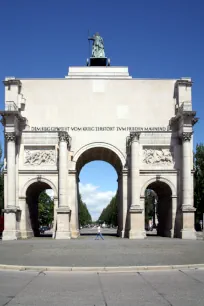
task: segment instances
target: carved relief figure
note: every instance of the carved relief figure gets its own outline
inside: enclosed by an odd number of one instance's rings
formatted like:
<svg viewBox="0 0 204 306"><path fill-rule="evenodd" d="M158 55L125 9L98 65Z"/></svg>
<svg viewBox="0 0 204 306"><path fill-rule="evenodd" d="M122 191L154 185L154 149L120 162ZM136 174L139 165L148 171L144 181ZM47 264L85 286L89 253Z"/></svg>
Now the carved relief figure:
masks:
<svg viewBox="0 0 204 306"><path fill-rule="evenodd" d="M173 159L171 151L168 149L157 148L153 149L144 149L143 154L143 162L147 164L152 164L167 165L171 165L173 161Z"/></svg>
<svg viewBox="0 0 204 306"><path fill-rule="evenodd" d="M56 161L55 155L55 151L50 149L51 150L46 149L36 150L27 150L29 149L25 150L25 159L24 164L29 165L39 165L43 164L50 165L55 165Z"/></svg>

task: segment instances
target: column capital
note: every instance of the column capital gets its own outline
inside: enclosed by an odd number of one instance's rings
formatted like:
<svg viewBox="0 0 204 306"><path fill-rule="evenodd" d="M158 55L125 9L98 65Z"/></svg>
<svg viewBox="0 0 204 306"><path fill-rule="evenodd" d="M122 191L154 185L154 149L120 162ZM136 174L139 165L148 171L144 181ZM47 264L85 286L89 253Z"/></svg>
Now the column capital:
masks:
<svg viewBox="0 0 204 306"><path fill-rule="evenodd" d="M195 212L196 210L196 208L192 206L188 205L182 205L182 209L181 207L183 213L184 212Z"/></svg>
<svg viewBox="0 0 204 306"><path fill-rule="evenodd" d="M10 141L11 142L15 142L16 138L16 134L13 132L6 132L5 135L5 137L8 143Z"/></svg>
<svg viewBox="0 0 204 306"><path fill-rule="evenodd" d="M131 205L131 206L129 210L130 213L142 213L144 209L138 205Z"/></svg>
<svg viewBox="0 0 204 306"><path fill-rule="evenodd" d="M70 138L67 132L65 131L61 131L58 133L59 141L60 142L67 142L69 145L69 140Z"/></svg>
<svg viewBox="0 0 204 306"><path fill-rule="evenodd" d="M181 136L180 136L182 141L185 142L190 142L192 134L194 133L192 132L182 132Z"/></svg>
<svg viewBox="0 0 204 306"><path fill-rule="evenodd" d="M135 142L139 142L140 136L141 133L139 132L130 132L130 143Z"/></svg>

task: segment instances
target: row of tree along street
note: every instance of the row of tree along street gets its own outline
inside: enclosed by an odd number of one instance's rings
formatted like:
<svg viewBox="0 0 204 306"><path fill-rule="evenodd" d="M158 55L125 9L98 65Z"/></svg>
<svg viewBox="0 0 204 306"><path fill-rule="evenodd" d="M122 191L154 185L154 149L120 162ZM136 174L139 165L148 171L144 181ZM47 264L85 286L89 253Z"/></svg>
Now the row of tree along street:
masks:
<svg viewBox="0 0 204 306"><path fill-rule="evenodd" d="M198 144L196 147L196 151L194 155L194 205L196 209L195 218L195 228L199 230L199 221L203 220L204 208L204 144ZM52 199L45 193L47 192L42 192L39 198L38 213L39 211L39 226L49 226L52 224L54 216L54 203ZM109 225L117 226L117 195L111 199L109 204L103 210L98 220L101 223L105 223ZM79 193L79 223L82 227L88 224L91 224L92 222L91 216L86 205L83 201L81 196ZM155 202L156 198L154 191L150 190L146 190L145 217L146 224L154 213L153 211L154 207L153 202ZM4 171L2 157L2 148L0 147L0 209L0 215L3 215L2 210L4 206Z"/></svg>

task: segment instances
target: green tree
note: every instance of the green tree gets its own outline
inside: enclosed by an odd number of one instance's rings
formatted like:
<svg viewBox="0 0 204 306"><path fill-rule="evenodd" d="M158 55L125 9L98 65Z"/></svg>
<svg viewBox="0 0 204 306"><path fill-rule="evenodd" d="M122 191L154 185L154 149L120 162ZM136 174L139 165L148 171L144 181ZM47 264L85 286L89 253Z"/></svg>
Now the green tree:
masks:
<svg viewBox="0 0 204 306"><path fill-rule="evenodd" d="M117 226L117 195L115 195L111 200L109 204L108 204L106 208L104 208L98 220L98 223L100 220L100 223L104 223L104 222L109 225Z"/></svg>
<svg viewBox="0 0 204 306"><path fill-rule="evenodd" d="M3 167L4 165L2 159L2 148L0 144L0 215L1 213L1 212L4 207L4 172L3 174L4 167Z"/></svg>
<svg viewBox="0 0 204 306"><path fill-rule="evenodd" d="M198 223L200 219L201 220L203 219L204 207L204 144L197 144L196 149L196 151L194 155L194 198L194 204L197 210L196 209L195 219L195 223Z"/></svg>
<svg viewBox="0 0 204 306"><path fill-rule="evenodd" d="M155 192L153 190L149 189L148 188L145 192L145 224L148 224L150 219L152 219L154 212L154 204L156 196Z"/></svg>
<svg viewBox="0 0 204 306"><path fill-rule="evenodd" d="M54 216L54 203L50 196L49 197L45 191L41 193L39 197L38 208L38 215L39 225L42 226L48 226L53 222Z"/></svg>
<svg viewBox="0 0 204 306"><path fill-rule="evenodd" d="M92 223L92 219L90 214L86 205L82 200L81 194L79 192L79 199L78 197L79 207L79 224L80 226L84 226L88 224Z"/></svg>

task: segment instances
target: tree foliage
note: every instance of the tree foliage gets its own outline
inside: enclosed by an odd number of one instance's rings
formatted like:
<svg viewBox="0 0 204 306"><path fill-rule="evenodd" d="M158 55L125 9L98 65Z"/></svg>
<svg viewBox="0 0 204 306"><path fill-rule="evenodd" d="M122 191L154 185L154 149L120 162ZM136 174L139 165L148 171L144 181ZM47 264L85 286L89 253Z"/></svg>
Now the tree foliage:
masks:
<svg viewBox="0 0 204 306"><path fill-rule="evenodd" d="M1 211L4 207L4 175L3 170L4 170L3 166L2 155L2 148L0 144L0 213L1 215Z"/></svg>
<svg viewBox="0 0 204 306"><path fill-rule="evenodd" d="M79 224L80 226L84 226L88 224L92 223L92 219L90 214L86 205L82 200L81 194L79 192L79 200L78 198L79 204Z"/></svg>
<svg viewBox="0 0 204 306"><path fill-rule="evenodd" d="M105 223L109 225L117 226L117 196L115 195L111 200L109 204L108 204L106 208L104 208L98 220L98 222L102 223L106 222Z"/></svg>
<svg viewBox="0 0 204 306"><path fill-rule="evenodd" d="M155 208L155 200L157 200L157 196L154 190L148 189L145 192L145 224L148 224L150 219L152 219L156 209L157 212L157 206L155 210L154 206Z"/></svg>
<svg viewBox="0 0 204 306"><path fill-rule="evenodd" d="M41 193L39 197L38 208L38 215L39 225L42 226L48 226L53 222L54 216L54 201L49 197L45 191Z"/></svg>
<svg viewBox="0 0 204 306"><path fill-rule="evenodd" d="M197 210L195 215L196 219L195 218L196 223L203 219L204 207L204 144L197 144L196 149L196 151L194 155L194 198L194 204Z"/></svg>

